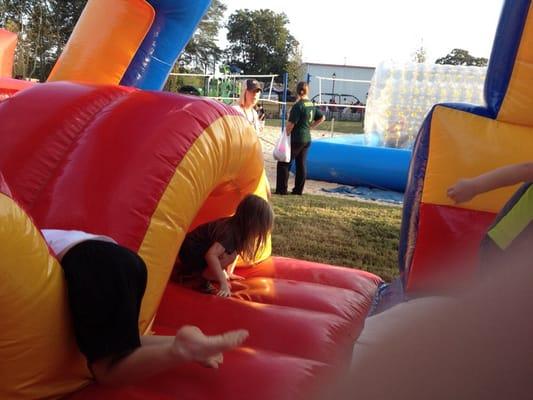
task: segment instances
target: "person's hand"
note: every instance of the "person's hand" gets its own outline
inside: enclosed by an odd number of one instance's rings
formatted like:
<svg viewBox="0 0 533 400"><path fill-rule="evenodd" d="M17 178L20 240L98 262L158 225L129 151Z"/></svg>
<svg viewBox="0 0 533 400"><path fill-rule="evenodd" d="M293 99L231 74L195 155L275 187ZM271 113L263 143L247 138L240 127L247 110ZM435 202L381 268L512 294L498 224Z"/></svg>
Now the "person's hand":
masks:
<svg viewBox="0 0 533 400"><path fill-rule="evenodd" d="M217 295L217 296L222 297L227 297L231 296L231 291L230 286L228 282L224 282L220 284L219 292L218 290Z"/></svg>
<svg viewBox="0 0 533 400"><path fill-rule="evenodd" d="M229 273L228 279L233 280L242 280L246 279L242 276L232 273L230 275Z"/></svg>
<svg viewBox="0 0 533 400"><path fill-rule="evenodd" d="M462 203L470 200L477 195L476 188L474 182L470 179L461 179L448 189L447 192L448 197L452 199L456 203Z"/></svg>
<svg viewBox="0 0 533 400"><path fill-rule="evenodd" d="M225 252L219 256L219 261L222 267L224 268L234 262L237 256L237 254L235 251L229 254Z"/></svg>

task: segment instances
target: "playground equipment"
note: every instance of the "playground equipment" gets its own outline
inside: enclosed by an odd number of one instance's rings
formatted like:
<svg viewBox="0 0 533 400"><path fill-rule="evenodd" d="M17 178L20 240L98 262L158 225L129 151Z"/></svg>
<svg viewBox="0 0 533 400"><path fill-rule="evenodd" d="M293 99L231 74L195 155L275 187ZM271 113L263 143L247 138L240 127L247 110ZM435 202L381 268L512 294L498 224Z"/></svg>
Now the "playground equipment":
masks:
<svg viewBox="0 0 533 400"><path fill-rule="evenodd" d="M480 105L484 103L482 96L486 68L427 64L407 64L397 65L383 62L377 67L372 80L365 112L364 135L352 135L315 141L308 155L308 169L310 178L352 185L361 185L400 191L404 191L407 178L410 154L416 134L426 114L434 104L442 102L466 102Z"/></svg>
<svg viewBox="0 0 533 400"><path fill-rule="evenodd" d="M200 94L206 97L218 100L227 104L233 104L238 100L241 90L241 84L246 79L259 79L264 81L268 81L268 87L272 88L274 80L278 75L247 75L231 73L230 66L223 65L219 68L220 73L216 74L180 73L170 73L167 85L173 88L173 92L181 92L180 90L183 85L196 85ZM268 101L272 101L272 91L270 90L267 97L262 99ZM170 80L173 78L179 80L176 82ZM196 82L192 83L191 79L196 79Z"/></svg>

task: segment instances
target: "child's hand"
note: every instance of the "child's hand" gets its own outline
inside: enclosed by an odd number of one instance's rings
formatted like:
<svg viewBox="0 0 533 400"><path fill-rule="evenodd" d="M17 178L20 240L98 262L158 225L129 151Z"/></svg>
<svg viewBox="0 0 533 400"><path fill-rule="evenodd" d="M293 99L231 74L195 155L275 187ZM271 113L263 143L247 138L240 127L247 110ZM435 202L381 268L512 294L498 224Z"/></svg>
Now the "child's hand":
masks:
<svg viewBox="0 0 533 400"><path fill-rule="evenodd" d="M477 195L473 181L469 179L461 179L454 185L447 190L447 195L456 203L462 203L470 200Z"/></svg>
<svg viewBox="0 0 533 400"><path fill-rule="evenodd" d="M218 292L217 291L217 296L223 297L227 297L231 296L231 292L230 285L227 283L229 282L224 282L220 284L220 288Z"/></svg>
<svg viewBox="0 0 533 400"><path fill-rule="evenodd" d="M237 256L237 254L234 250L234 252L229 254L225 252L219 256L219 261L222 267L222 268L226 268L226 267L234 262Z"/></svg>

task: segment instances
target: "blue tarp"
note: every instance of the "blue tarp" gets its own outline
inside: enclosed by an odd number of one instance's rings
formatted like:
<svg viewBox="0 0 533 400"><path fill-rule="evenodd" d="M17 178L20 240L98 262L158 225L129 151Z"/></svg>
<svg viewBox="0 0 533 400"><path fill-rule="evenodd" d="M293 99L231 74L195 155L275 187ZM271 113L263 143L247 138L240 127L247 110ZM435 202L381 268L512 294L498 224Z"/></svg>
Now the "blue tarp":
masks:
<svg viewBox="0 0 533 400"><path fill-rule="evenodd" d="M332 189L321 189L327 192L333 193L337 193L345 195L352 197L357 197L369 200L373 200L378 201L395 204L403 204L403 193L393 191L385 190L374 188L370 188L363 186L351 187L353 186L340 186Z"/></svg>

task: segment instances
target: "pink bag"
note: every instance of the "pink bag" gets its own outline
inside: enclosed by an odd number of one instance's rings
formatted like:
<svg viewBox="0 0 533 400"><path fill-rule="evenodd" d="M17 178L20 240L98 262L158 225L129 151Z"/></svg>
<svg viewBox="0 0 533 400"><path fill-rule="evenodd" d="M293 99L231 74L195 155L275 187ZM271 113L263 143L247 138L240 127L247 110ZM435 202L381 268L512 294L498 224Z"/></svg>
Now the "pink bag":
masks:
<svg viewBox="0 0 533 400"><path fill-rule="evenodd" d="M280 136L277 141L273 151L273 156L275 160L282 162L290 162L291 156L290 136L287 135L285 130L283 130Z"/></svg>

